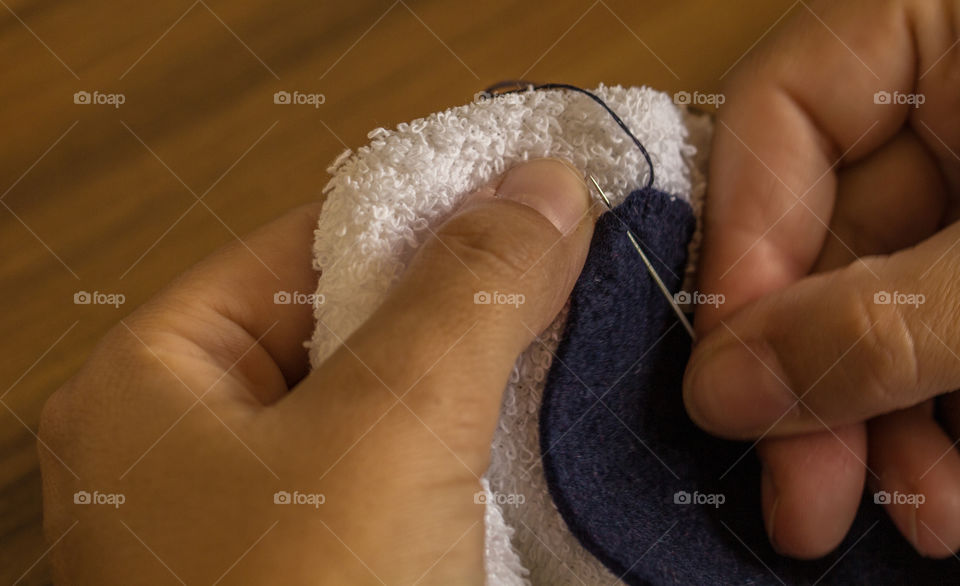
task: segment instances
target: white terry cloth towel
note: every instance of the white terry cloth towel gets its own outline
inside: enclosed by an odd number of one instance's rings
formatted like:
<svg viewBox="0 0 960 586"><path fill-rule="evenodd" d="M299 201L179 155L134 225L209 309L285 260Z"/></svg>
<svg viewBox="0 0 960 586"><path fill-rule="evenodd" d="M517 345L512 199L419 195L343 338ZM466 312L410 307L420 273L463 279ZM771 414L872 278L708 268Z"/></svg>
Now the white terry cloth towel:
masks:
<svg viewBox="0 0 960 586"><path fill-rule="evenodd" d="M374 312L421 242L457 207L462 198L521 161L543 157L565 158L586 174L595 175L614 205L647 181L648 167L639 149L598 104L585 95L565 90L539 90L484 99L399 125L395 130L377 129L369 133L370 145L340 155L329 169L332 177L324 190L327 198L315 234L315 267L322 271L315 298L324 302L314 307L318 324L308 345L312 367L317 367ZM565 322L566 310L517 360L503 395L500 418L491 447L492 463L481 484L487 495L485 561L488 585L614 583L617 578L581 546L567 528L549 496L541 467L537 420L545 380ZM649 151L656 171L654 187L692 203L698 216L706 185L706 158L712 127L710 118L676 106L669 95L649 88L601 87L593 91L618 114ZM693 239L685 289L690 288L699 237ZM494 495L514 495L509 504L500 505Z"/></svg>

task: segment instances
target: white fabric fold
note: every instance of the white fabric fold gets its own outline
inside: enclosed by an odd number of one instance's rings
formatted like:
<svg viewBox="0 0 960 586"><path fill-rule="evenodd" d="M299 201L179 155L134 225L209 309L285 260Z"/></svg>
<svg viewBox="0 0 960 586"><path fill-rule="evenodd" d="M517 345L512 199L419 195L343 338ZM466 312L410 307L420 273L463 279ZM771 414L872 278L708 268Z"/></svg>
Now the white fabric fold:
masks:
<svg viewBox="0 0 960 586"><path fill-rule="evenodd" d="M586 174L595 175L614 204L645 183L648 170L642 154L605 111L586 96L562 89L507 95L467 104L399 125L395 130L377 129L369 133L370 144L354 152L346 151L330 166L331 179L325 188L326 200L317 228L314 249L315 267L322 272L317 289L316 328L308 347L313 368L321 364L379 305L429 231L451 214L463 197L521 161L547 156L567 159ZM491 447L491 465L480 485L486 497L486 534L485 563L488 585L611 583L617 579L576 541L550 500L541 467L537 420L544 383L564 326L566 310L518 359L504 392L501 414ZM705 171L712 121L674 105L669 95L647 88L598 87L595 91L623 120L650 152L655 168L655 187L691 203L698 216L706 186ZM685 288L690 289L700 235L693 238Z"/></svg>

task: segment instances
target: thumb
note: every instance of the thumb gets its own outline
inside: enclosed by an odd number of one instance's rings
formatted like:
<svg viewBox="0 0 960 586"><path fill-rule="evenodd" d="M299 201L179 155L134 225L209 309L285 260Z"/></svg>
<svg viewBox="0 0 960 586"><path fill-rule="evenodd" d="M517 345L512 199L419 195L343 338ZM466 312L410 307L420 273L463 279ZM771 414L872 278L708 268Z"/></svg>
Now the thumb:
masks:
<svg viewBox="0 0 960 586"><path fill-rule="evenodd" d="M408 424L431 433L418 435L435 448L438 439L479 476L488 466L490 443L499 412L501 395L518 355L550 324L566 302L585 260L594 225L593 207L582 175L563 161L542 158L512 168L502 179L479 190L423 244L382 305L327 362L304 382L303 392L293 392L286 400L328 402L329 395L343 393L366 400L341 402L349 408L383 412L383 404L394 405L399 401L415 417ZM292 410L315 414L325 409L296 407Z"/></svg>
<svg viewBox="0 0 960 586"><path fill-rule="evenodd" d="M711 433L734 438L787 435L836 427L917 404L933 396L960 388L960 326L958 322L960 257L949 253L960 238L960 224L955 224L915 247L887 257L867 257L839 270L807 278L779 292L766 296L741 309L695 347L684 380L684 400L692 420Z"/></svg>

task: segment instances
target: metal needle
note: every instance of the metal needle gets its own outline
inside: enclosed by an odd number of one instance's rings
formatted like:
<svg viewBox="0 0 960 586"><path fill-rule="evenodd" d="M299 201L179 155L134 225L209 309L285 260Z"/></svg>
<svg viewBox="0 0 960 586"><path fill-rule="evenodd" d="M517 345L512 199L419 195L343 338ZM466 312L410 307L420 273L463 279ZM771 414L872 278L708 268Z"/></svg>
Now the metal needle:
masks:
<svg viewBox="0 0 960 586"><path fill-rule="evenodd" d="M626 225L627 235L632 244L639 254L649 273L681 322L690 336L692 340L696 341L696 335L691 325L682 310L641 247L636 237L630 228ZM596 188L600 196L608 208L613 212L613 205L603 190L594 176L590 174L590 179Z"/></svg>

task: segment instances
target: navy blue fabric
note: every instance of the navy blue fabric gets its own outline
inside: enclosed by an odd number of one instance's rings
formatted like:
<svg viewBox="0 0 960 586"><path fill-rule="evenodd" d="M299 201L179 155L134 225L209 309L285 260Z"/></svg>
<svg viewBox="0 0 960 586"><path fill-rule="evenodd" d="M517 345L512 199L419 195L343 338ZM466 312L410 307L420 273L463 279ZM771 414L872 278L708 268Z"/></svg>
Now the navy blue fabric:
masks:
<svg viewBox="0 0 960 586"><path fill-rule="evenodd" d="M835 552L817 561L795 561L776 555L766 539L760 507L760 469L749 444L713 439L694 426L683 409L681 390L682 374L690 353L690 339L649 276L627 237L622 221L609 213L600 218L582 275L573 291L568 323L547 380L540 416L541 455L550 493L565 522L583 545L628 584L845 584L960 583L960 563L954 558L939 562L917 556L871 497L865 497L849 535ZM690 205L651 188L632 193L616 211L647 247L649 257L673 292L680 286L694 222ZM675 503L677 492L725 495L723 505Z"/></svg>

